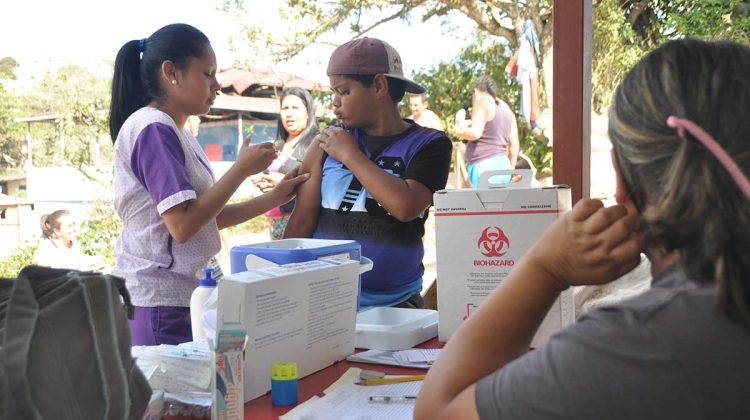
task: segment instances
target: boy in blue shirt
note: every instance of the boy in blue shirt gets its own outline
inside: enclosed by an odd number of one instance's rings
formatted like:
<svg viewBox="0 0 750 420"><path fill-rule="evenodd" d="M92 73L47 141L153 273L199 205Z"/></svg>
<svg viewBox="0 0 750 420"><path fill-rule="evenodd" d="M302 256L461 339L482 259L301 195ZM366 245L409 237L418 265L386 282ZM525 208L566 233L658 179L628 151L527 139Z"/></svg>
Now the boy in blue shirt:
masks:
<svg viewBox="0 0 750 420"><path fill-rule="evenodd" d="M423 93L425 89L403 76L401 57L389 44L375 38L364 38L351 41L337 48L330 58L327 72L334 95L333 105L335 114L344 127L331 127L322 132L308 150L300 170L310 173L310 179L299 187L296 206L287 226L285 237L310 237L324 239L350 239L358 241L362 247L362 254L375 262L373 270L362 275L360 309L375 306L396 306L420 308L424 305L421 296L424 250L422 240L425 222L434 192L445 187L451 162L452 144L442 131L422 127L409 120L401 119L398 105L406 92Z"/></svg>

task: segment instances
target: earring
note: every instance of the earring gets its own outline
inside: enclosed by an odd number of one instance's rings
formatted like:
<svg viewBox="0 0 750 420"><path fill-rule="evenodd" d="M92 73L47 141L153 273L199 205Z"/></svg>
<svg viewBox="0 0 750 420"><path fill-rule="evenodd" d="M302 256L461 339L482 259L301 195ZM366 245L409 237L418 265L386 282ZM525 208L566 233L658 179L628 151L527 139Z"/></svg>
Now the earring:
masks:
<svg viewBox="0 0 750 420"><path fill-rule="evenodd" d="M174 79L172 79L171 82L172 85L176 85L177 83L178 82Z"/></svg>

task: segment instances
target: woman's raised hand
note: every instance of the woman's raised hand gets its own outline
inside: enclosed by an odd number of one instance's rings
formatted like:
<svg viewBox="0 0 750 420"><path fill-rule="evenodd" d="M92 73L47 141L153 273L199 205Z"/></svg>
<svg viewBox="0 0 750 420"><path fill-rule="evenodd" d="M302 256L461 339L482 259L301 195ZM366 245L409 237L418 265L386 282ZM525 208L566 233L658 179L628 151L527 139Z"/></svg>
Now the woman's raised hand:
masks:
<svg viewBox="0 0 750 420"><path fill-rule="evenodd" d="M643 235L637 231L638 225L638 214L629 213L624 206L604 207L600 200L582 199L575 205L571 211L552 224L526 256L549 274L561 289L574 285L603 284L618 278L636 267L640 261L640 254L644 249Z"/></svg>
<svg viewBox="0 0 750 420"><path fill-rule="evenodd" d="M276 159L277 155L272 143L268 142L250 146L251 136L247 136L244 140L238 152L235 164L239 166L248 176L259 173L264 170Z"/></svg>

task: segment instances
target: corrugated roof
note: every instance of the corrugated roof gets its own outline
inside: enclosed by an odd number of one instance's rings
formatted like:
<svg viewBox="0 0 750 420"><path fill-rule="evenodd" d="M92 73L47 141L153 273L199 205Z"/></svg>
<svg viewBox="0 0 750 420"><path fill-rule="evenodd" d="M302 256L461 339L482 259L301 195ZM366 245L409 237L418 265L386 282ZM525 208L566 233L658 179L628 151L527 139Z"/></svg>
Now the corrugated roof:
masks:
<svg viewBox="0 0 750 420"><path fill-rule="evenodd" d="M229 68L221 71L217 73L217 78L220 82L222 89L230 87L240 95L250 88L256 86L266 86L283 88L286 87L298 87L310 90L322 91L328 89L328 85L311 80L295 74L277 71L270 69L252 69L248 70L233 68Z"/></svg>
<svg viewBox="0 0 750 420"><path fill-rule="evenodd" d="M249 97L233 95L220 95L216 96L212 109L230 110L246 112L279 113L280 107L278 99L272 98Z"/></svg>

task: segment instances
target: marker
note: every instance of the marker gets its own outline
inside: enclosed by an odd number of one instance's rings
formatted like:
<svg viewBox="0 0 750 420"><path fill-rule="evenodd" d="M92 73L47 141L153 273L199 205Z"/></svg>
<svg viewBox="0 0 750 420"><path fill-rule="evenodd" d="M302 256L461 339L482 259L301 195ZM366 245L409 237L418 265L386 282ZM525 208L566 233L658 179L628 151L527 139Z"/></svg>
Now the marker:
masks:
<svg viewBox="0 0 750 420"><path fill-rule="evenodd" d="M412 375L410 376L398 376L386 378L375 378L362 380L355 383L358 385L378 385L398 383L405 382L420 381L425 379L425 375Z"/></svg>
<svg viewBox="0 0 750 420"><path fill-rule="evenodd" d="M381 395L379 396L369 396L369 402L382 403L387 403L408 402L414 402L418 396L409 395L395 396L391 396Z"/></svg>

